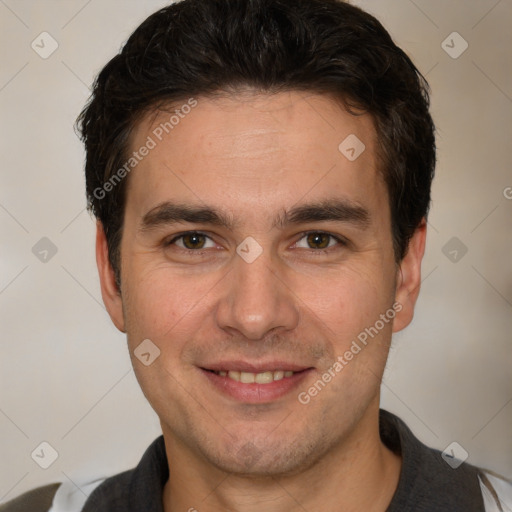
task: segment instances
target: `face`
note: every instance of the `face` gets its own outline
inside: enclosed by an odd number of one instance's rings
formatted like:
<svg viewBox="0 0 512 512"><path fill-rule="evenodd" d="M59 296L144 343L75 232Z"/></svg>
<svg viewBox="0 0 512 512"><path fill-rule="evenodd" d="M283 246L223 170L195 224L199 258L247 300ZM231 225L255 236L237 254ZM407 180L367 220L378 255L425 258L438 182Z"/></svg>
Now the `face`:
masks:
<svg viewBox="0 0 512 512"><path fill-rule="evenodd" d="M148 116L138 125L131 142L132 151L149 144L153 146L130 173L121 250L121 294L115 289L101 228L98 233L98 256L103 296L114 323L127 334L134 369L144 393L159 416L167 443L224 471L249 474L290 474L309 466L363 433L376 418L380 383L392 333L410 322L416 293L424 236L416 235L400 270L394 260L387 189L377 169L376 134L369 115L352 116L330 97L292 92L273 95L250 93L228 98L202 99L166 133L161 128L175 110ZM135 355L142 340L151 340L146 360L156 359L146 367ZM353 140L343 152L338 147L349 135Z"/></svg>

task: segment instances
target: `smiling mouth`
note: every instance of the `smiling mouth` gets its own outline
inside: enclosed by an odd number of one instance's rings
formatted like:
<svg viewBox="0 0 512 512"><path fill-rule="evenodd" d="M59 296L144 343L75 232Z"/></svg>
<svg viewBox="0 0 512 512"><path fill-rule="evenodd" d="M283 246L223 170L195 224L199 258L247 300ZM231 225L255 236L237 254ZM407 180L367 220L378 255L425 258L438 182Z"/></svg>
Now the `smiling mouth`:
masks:
<svg viewBox="0 0 512 512"><path fill-rule="evenodd" d="M269 383L291 377L296 373L302 373L287 370L265 371L266 372L255 373L240 371L222 371L207 370L221 377L226 377L235 381L247 384L255 383L258 384L269 384Z"/></svg>
<svg viewBox="0 0 512 512"><path fill-rule="evenodd" d="M286 396L300 385L314 369L310 367L284 362L271 362L259 364L251 364L245 361L231 361L212 364L209 368L199 367L203 374L208 379L210 384L222 394L239 403L254 404L260 404L274 402Z"/></svg>

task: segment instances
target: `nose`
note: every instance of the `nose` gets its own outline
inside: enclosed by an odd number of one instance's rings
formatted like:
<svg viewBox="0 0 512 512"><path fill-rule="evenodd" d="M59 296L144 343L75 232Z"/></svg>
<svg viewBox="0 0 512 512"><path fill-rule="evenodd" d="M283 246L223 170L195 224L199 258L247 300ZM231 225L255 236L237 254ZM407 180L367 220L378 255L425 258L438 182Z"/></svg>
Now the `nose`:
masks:
<svg viewBox="0 0 512 512"><path fill-rule="evenodd" d="M256 341L264 339L269 332L287 331L295 328L298 324L299 314L295 297L292 290L286 284L285 273L278 263L272 265L272 259L264 251L256 260L249 263L237 255L234 260L232 271L226 276L227 284L218 305L216 313L218 326L227 331L235 332L247 339Z"/></svg>

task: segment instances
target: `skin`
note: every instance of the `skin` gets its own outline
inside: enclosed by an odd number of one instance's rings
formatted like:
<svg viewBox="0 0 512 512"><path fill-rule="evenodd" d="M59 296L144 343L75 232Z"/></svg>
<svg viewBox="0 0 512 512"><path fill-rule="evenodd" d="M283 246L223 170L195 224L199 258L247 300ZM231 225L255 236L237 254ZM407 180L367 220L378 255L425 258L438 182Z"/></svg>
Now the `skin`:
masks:
<svg viewBox="0 0 512 512"><path fill-rule="evenodd" d="M424 221L416 230L404 259L397 266L393 251L387 189L377 169L376 134L370 115L352 116L330 97L293 91L271 95L247 91L236 96L198 99L198 105L139 163L129 176L121 254L121 291L117 290L101 223L97 231L97 258L103 298L114 324L127 335L133 366L145 395L160 418L171 472L163 496L165 512L195 509L201 511L284 511L303 508L309 511L360 510L385 511L396 489L402 461L380 441L378 429L379 391L392 334L410 324L419 287L426 232ZM223 394L209 382L200 369L221 360L267 361L273 358L311 368L297 389L267 403L246 403ZM275 221L292 207L339 198L366 209L369 217L365 225L348 220L326 220L277 225ZM402 309L306 406L298 401L297 393L308 390L365 329L376 322L397 301ZM235 222L231 229L202 222L161 223L144 229L144 217L165 201L215 208ZM138 149L169 112L147 115L137 126L131 141L132 150ZM134 357L134 351L143 339L150 339L161 350L160 356L148 367ZM355 134L367 147L355 161L349 161L337 148L349 134ZM250 264L236 253L236 248L248 235L256 239L263 252ZM196 229L207 236L199 239L202 249L174 237ZM326 235L311 239L305 232L324 232L347 241L345 245Z"/></svg>

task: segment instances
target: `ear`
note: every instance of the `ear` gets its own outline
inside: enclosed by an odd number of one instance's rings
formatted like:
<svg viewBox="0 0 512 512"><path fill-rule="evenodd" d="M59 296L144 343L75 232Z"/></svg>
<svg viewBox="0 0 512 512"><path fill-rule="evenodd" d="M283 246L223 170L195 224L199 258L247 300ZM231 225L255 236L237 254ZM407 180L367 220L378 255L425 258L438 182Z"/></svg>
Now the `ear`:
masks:
<svg viewBox="0 0 512 512"><path fill-rule="evenodd" d="M397 332L405 328L412 321L414 314L414 309L420 289L421 281L421 264L425 249L426 235L426 221L424 218L416 229L409 243L406 255L401 262L397 274L397 285L395 297L395 301L401 305L401 310L398 306L396 309L397 313L394 320L393 327L393 332Z"/></svg>
<svg viewBox="0 0 512 512"><path fill-rule="evenodd" d="M96 259L99 275L103 301L113 323L121 332L125 332L123 310L121 294L115 281L115 275L109 259L108 247L105 233L101 222L97 220L96 243Z"/></svg>

